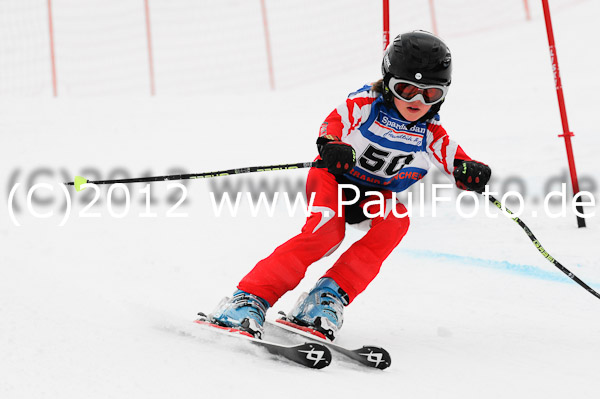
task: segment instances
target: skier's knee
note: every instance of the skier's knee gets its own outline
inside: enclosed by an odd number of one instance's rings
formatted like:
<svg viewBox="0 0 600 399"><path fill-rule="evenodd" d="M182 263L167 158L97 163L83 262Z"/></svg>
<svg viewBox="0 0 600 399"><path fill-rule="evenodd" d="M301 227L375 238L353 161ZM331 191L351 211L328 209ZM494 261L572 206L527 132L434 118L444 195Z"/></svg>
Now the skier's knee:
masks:
<svg viewBox="0 0 600 399"><path fill-rule="evenodd" d="M410 224L409 215L407 209L401 202L397 202L392 205L394 207L386 214L386 219L388 219L402 223L406 224L407 226Z"/></svg>
<svg viewBox="0 0 600 399"><path fill-rule="evenodd" d="M303 231L305 238L305 244L319 251L322 257L327 256L334 252L339 247L345 236L345 225L342 223L335 223L331 220L331 225L327 226L327 228L319 229L315 231Z"/></svg>
<svg viewBox="0 0 600 399"><path fill-rule="evenodd" d="M341 244L345 236L345 234L343 230L342 231L337 233L338 234L331 234L327 239L327 243L329 247L329 248L325 254L323 255L324 257L328 256L334 252Z"/></svg>
<svg viewBox="0 0 600 399"><path fill-rule="evenodd" d="M388 229L392 232L396 232L402 236L404 236L410 225L410 219L406 208L403 204L398 202L393 205L395 209L388 211L384 218L376 218L372 220L371 227L379 223L385 223L386 229Z"/></svg>

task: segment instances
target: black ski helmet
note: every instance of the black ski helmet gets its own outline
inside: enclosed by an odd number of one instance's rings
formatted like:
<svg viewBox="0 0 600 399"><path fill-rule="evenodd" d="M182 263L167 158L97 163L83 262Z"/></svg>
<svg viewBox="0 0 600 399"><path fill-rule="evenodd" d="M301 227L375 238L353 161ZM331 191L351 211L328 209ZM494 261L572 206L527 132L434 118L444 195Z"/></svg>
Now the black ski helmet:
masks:
<svg viewBox="0 0 600 399"><path fill-rule="evenodd" d="M450 51L447 45L438 37L428 32L421 30L417 30L398 35L385 51L382 64L384 99L393 104L393 95L389 89L389 82L392 77L422 84L434 84L446 86L450 86L452 68ZM434 105L426 117L430 117L439 111L442 102Z"/></svg>
<svg viewBox="0 0 600 399"><path fill-rule="evenodd" d="M385 51L382 64L382 72L386 88L391 77L407 80L417 83L426 84L435 84L449 86L451 82L451 53L446 44L436 36L426 31L418 30L398 35Z"/></svg>

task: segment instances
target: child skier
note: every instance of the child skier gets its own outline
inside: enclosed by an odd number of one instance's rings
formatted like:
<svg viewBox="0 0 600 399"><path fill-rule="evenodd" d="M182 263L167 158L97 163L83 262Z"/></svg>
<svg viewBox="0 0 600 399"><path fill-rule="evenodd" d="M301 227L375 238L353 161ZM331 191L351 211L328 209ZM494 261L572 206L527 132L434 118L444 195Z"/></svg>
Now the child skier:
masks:
<svg viewBox="0 0 600 399"><path fill-rule="evenodd" d="M232 298L225 298L208 318L217 324L241 329L261 338L266 311L286 292L295 288L303 278L308 266L333 252L344 238L345 224L368 223L369 231L342 254L308 294L302 295L288 316L289 321L316 329L332 340L343 323L343 311L368 285L377 275L383 262L406 234L409 224L406 208L396 200L394 192L401 192L425 176L432 162L447 176L453 177L458 188L481 192L492 174L489 166L473 160L449 137L440 123L438 114L451 82L451 55L447 46L437 37L425 31L415 31L398 35L385 52L382 65L383 79L350 94L345 102L332 111L321 126L317 144L319 155L325 168L310 168L305 191L309 199L314 194L314 206L300 234L281 245L269 256L258 263L240 282ZM371 201L368 191L378 191L386 202L383 209L377 209L383 201ZM337 214L339 200L345 200L361 196L355 204L342 206L342 214ZM338 198L339 184L352 185L352 189L345 185L342 198Z"/></svg>

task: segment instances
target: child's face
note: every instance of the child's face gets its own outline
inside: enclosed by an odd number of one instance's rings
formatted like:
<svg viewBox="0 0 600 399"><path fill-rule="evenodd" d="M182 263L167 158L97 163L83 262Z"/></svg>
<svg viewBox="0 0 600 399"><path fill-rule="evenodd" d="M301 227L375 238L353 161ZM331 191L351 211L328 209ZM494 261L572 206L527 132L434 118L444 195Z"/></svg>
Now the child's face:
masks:
<svg viewBox="0 0 600 399"><path fill-rule="evenodd" d="M432 105L424 105L421 101L417 100L412 102L407 102L400 99L394 96L394 103L396 107L400 113L404 118L410 122L416 121L427 113L430 109Z"/></svg>

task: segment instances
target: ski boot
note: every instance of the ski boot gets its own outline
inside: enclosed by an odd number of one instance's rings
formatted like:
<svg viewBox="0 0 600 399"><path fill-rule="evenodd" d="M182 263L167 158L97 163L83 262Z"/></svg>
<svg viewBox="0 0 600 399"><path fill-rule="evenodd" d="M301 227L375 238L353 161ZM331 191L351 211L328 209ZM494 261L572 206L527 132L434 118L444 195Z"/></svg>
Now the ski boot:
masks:
<svg viewBox="0 0 600 399"><path fill-rule="evenodd" d="M213 313L209 315L209 320L213 323L223 326L236 328L249 333L255 337L261 339L264 331L265 313L270 306L266 301L259 297L241 290L234 291L233 298L226 297L221 301Z"/></svg>
<svg viewBox="0 0 600 399"><path fill-rule="evenodd" d="M310 327L323 334L332 342L335 338L337 333L342 326L344 306L349 304L349 296L338 285L332 278L321 278L310 292L301 295L288 317L290 321L302 326Z"/></svg>

